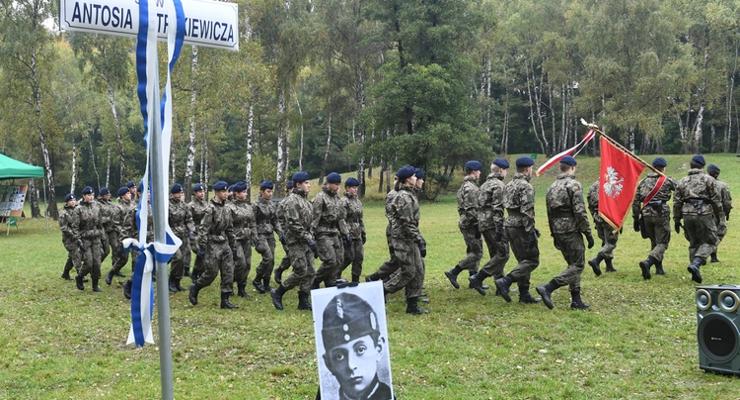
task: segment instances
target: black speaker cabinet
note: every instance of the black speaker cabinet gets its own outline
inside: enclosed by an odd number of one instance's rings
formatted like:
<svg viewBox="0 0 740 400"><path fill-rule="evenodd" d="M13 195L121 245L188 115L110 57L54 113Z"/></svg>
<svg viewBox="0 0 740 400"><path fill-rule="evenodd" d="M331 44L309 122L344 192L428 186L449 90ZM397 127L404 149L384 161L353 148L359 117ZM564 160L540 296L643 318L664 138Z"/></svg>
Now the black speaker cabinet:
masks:
<svg viewBox="0 0 740 400"><path fill-rule="evenodd" d="M740 285L706 285L696 287L697 318L698 322L697 334L700 368L707 371L729 374L740 375Z"/></svg>

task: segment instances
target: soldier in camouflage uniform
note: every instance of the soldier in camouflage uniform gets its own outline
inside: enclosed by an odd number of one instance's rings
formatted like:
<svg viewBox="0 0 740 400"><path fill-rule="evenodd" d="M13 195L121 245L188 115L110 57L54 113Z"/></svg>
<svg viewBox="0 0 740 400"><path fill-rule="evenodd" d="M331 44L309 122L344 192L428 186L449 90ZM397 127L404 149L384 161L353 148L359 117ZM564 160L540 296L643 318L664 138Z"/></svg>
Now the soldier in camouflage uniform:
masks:
<svg viewBox="0 0 740 400"><path fill-rule="evenodd" d="M313 212L312 231L317 242L318 256L322 262L320 267L316 272L312 288L318 288L322 281L326 287L335 286L336 277L340 269L344 254L344 246L349 244L349 237L345 222L345 212L340 198L337 192L341 183L341 176L335 172L326 175L326 182L312 202Z"/></svg>
<svg viewBox="0 0 740 400"><path fill-rule="evenodd" d="M401 289L405 289L407 305L406 312L410 314L421 314L427 312L418 306L419 299L422 295L424 272L422 254L426 253L425 243L418 229L419 221L419 203L414 191L416 180L416 168L409 166L405 166L400 168L396 174L398 178L396 189L397 193L391 204L392 247L398 264L398 269L384 284L384 292L393 293Z"/></svg>
<svg viewBox="0 0 740 400"><path fill-rule="evenodd" d="M287 196L278 202L276 209L277 220L282 228L280 236L280 240L284 251L284 255L278 267L274 271L274 276L275 282L279 285L282 281L282 273L289 268L291 264L288 251L284 228L286 223L284 219L285 211L284 206L288 196ZM289 195L294 187L294 182L290 178L286 183L286 192Z"/></svg>
<svg viewBox="0 0 740 400"><path fill-rule="evenodd" d="M512 180L506 184L504 190L503 205L508 215L504 222L505 232L503 236L509 242L511 249L519 264L505 276L494 281L498 292L506 302L512 302L509 293L511 285L516 281L519 292L519 303L530 304L538 302L529 293L531 273L539 264L539 253L538 242L539 232L535 227L535 213L534 206L535 194L534 189L530 183L534 161L529 157L520 157L515 162L517 171Z"/></svg>
<svg viewBox="0 0 740 400"><path fill-rule="evenodd" d="M72 230L73 220L75 215L74 210L78 204L73 193L70 193L65 196L65 205L59 216L59 224L62 235L62 241L64 246L68 253L68 256L61 277L66 280L72 280L69 274L73 266L78 273L81 265L80 246L77 239L74 235Z"/></svg>
<svg viewBox="0 0 740 400"><path fill-rule="evenodd" d="M346 217L345 219L350 238L349 245L345 246L342 266L336 278L341 278L341 274L350 264L352 265L351 278L351 282L359 282L360 276L362 272L362 265L364 257L363 246L366 241L366 233L363 218L363 206L358 197L358 189L360 182L355 178L348 178L345 182L345 195L341 201L344 208Z"/></svg>
<svg viewBox="0 0 740 400"><path fill-rule="evenodd" d="M392 230L391 221L391 210L390 206L394 197L398 192L394 189L397 185L397 177L394 176L394 180L393 189L386 194L385 201L385 215L388 220L388 223L386 229L386 236L390 259L382 264L379 270L365 277L366 282L381 280L387 280L390 275L397 270L397 264L392 246L391 234Z"/></svg>
<svg viewBox="0 0 740 400"><path fill-rule="evenodd" d="M200 224L209 206L208 202L205 198L205 188L203 184L198 183L193 186L193 196L191 201L188 205L196 231L196 237L192 244L192 250L196 255L192 273L191 275L191 279L194 283L200 274L202 274L205 269L205 264L203 256L205 253L205 249L199 250L197 236L198 231L197 228ZM188 274L189 265L185 265L184 275L187 276Z"/></svg>
<svg viewBox="0 0 740 400"><path fill-rule="evenodd" d="M590 307L582 301L580 295L581 291L580 280L584 266L585 250L583 241L584 235L587 241L589 250L594 246L594 240L591 233L581 185L575 178L577 161L569 155L560 160L560 173L547 192L546 200L548 219L555 246L563 255L568 265L566 269L548 283L537 287L537 291L542 297L543 303L550 309L554 308L551 297L552 292L562 286L569 285L572 300L570 309L586 309Z"/></svg>
<svg viewBox="0 0 740 400"><path fill-rule="evenodd" d="M117 228L113 219L113 215L115 212L115 205L111 203L111 195L107 186L99 189L97 201L100 211L101 225L103 229L102 241L101 242L102 251L101 264L106 259L108 255L112 253L112 249L111 239L116 239ZM116 255L112 254L112 265L115 264Z"/></svg>
<svg viewBox="0 0 740 400"><path fill-rule="evenodd" d="M209 286L220 272L221 276L221 282L220 286L221 298L220 308L225 309L233 309L238 307L231 303L229 298L233 292L234 264L231 250L235 245L231 210L226 200L228 195L227 190L227 183L223 181L217 181L213 187L215 194L208 207L198 228L198 234L199 250L206 260L204 271L190 287L189 292L189 301L195 306L198 301L197 297L200 290L205 287Z"/></svg>
<svg viewBox="0 0 740 400"><path fill-rule="evenodd" d="M588 206L594 221L594 226L598 236L602 241L602 246L595 258L588 261L597 277L601 275L600 263L604 260L606 267L606 272L617 272L613 265L613 260L614 256L613 252L616 247L619 235L619 232L615 232L614 228L610 225L600 216L598 211L599 197L599 180L596 180L589 189L588 196Z"/></svg>
<svg viewBox="0 0 740 400"><path fill-rule="evenodd" d="M482 245L481 234L478 225L478 204L479 190L477 183L480 177L482 166L480 162L476 160L472 160L465 163L464 167L465 175L463 183L457 193L457 199L459 219L458 226L463 236L466 246L466 256L461 260L450 270L444 273L454 288L459 289L459 284L457 281L458 274L464 270L467 270L470 276L476 275L478 269L479 263L482 257Z"/></svg>
<svg viewBox="0 0 740 400"><path fill-rule="evenodd" d="M504 233L504 198L505 186L504 181L509 168L509 162L504 159L495 159L491 165L491 172L488 176L485 183L481 186L478 201L478 223L481 234L486 244L491 258L476 274L470 277L470 286L482 295L487 294L482 282L488 277L493 276L494 280L504 277L504 267L509 258L509 245Z"/></svg>
<svg viewBox="0 0 740 400"><path fill-rule="evenodd" d="M642 238L650 238L651 250L647 258L639 263L643 278L647 280L651 278L650 268L654 265L656 275L664 275L663 262L664 254L669 244L671 235L670 220L670 210L668 202L676 188L676 182L668 176L664 183L648 204L643 205L644 201L655 187L657 181L660 177L659 173L651 172L638 185L635 198L632 207L633 223L634 231L641 232ZM658 157L652 161L652 166L663 173L667 164L665 159Z"/></svg>
<svg viewBox="0 0 740 400"><path fill-rule="evenodd" d="M233 228L235 239L232 249L235 267L234 268L234 279L237 285L237 295L240 297L247 297L246 288L248 275L251 268L251 263L252 245L256 240L257 227L256 225L255 214L247 196L247 183L240 181L233 185L234 200L229 204L232 214Z"/></svg>
<svg viewBox="0 0 740 400"><path fill-rule="evenodd" d="M293 268L293 273L275 289L271 291L273 305L278 310L283 310L283 296L289 290L298 286L298 310L311 310L309 295L314 279L313 260L317 252L317 245L311 230L313 218L313 208L311 204L306 198L310 189L309 173L302 171L293 175L294 188L282 205L284 212L281 220L289 255Z"/></svg>
<svg viewBox="0 0 740 400"><path fill-rule="evenodd" d="M118 202L112 206L111 221L116 227L115 238L110 241L112 251L114 255L111 269L107 274L105 280L106 284L110 285L114 276L119 276L123 277L124 275L120 273L121 268L128 262L128 251L123 248L122 240L131 237L131 229L132 213L135 213L135 206L131 200L131 194L127 187L120 187L117 193Z"/></svg>
<svg viewBox="0 0 740 400"><path fill-rule="evenodd" d="M270 285L271 274L274 266L275 242L275 233L277 233L282 243L286 242L278 219L276 207L272 200L274 184L269 180L265 180L260 183L260 191L257 203L253 206L256 222L256 236L255 249L261 256L261 261L257 268L255 277L252 283L256 290L262 294L271 290Z"/></svg>
<svg viewBox="0 0 740 400"><path fill-rule="evenodd" d="M707 169L709 175L715 179L716 185L720 193L721 201L723 208L725 223L718 226L718 240L717 247L722 240L726 236L727 228L726 224L729 219L732 206L732 199L728 184L719 180L720 168L714 164L710 164ZM716 250L711 254L711 262L714 263L719 262Z"/></svg>
<svg viewBox="0 0 740 400"><path fill-rule="evenodd" d="M78 238L77 244L81 250L82 265L75 279L78 290L84 290L83 278L90 273L93 291L97 292L101 291L98 284L100 276L100 267L102 252L102 237L104 233L101 225L100 210L99 206L94 200L94 196L93 189L88 186L83 189L82 193L83 197L82 201L78 207L74 209L71 233L73 237Z"/></svg>
<svg viewBox="0 0 740 400"><path fill-rule="evenodd" d="M184 194L182 185L176 183L172 186L170 198L168 223L172 231L182 242L180 246L170 261L171 265L169 277L169 291L173 293L186 290L181 287L180 282L183 276L185 266L190 265L191 251L191 240L195 240L195 227L188 204L184 202Z"/></svg>
<svg viewBox="0 0 740 400"><path fill-rule="evenodd" d="M702 283L700 268L716 249L718 242L718 227L722 228L726 221L726 217L723 209L720 190L716 184L716 180L704 172L705 161L703 155L696 155L691 159L688 175L679 181L674 196L674 225L676 232L680 234L681 224L683 220L684 235L689 242L689 255L690 263L687 268L695 282Z"/></svg>

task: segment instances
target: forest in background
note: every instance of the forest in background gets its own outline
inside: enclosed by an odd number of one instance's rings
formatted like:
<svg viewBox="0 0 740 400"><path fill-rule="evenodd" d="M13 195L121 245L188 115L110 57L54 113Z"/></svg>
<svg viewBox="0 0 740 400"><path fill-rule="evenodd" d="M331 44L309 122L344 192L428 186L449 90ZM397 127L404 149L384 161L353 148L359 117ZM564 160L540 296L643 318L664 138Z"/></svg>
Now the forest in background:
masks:
<svg viewBox="0 0 740 400"><path fill-rule="evenodd" d="M736 0L515 0L243 0L239 2L240 52L186 46L173 74L174 106L171 179L188 187L195 182L274 179L279 195L292 171L306 170L318 178L331 171L358 171L359 177L380 176L379 185L365 190L386 190L390 170L407 163L426 168L431 181L443 186L467 158L487 159L510 153L552 154L575 144L586 131L577 121L585 117L638 153L740 152L738 101L738 46L740 42L740 2ZM47 215L57 216L57 197L86 185L115 188L129 180L139 180L145 166L143 126L137 98L133 39L63 32L55 29L59 3L47 0L0 0L0 153L45 167L46 177L30 190L34 214L39 216L38 198L48 198ZM164 46L160 46L160 60L164 63Z"/></svg>

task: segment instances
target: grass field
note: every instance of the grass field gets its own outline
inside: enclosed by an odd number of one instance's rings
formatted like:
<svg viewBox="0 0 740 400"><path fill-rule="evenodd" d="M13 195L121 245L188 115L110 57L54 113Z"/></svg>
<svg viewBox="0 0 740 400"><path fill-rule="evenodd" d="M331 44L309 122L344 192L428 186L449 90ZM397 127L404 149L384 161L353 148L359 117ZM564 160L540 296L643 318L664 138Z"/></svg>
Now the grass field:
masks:
<svg viewBox="0 0 740 400"><path fill-rule="evenodd" d="M482 297L470 289L453 290L442 273L463 256L464 244L457 228L456 207L452 196L443 196L439 202L422 204L422 231L428 242L426 290L431 299L428 316L405 315L402 294L392 295L388 304L389 339L395 391L399 399L607 398L644 399L683 398L740 399L740 379L704 373L698 367L694 287L686 270L687 258L686 239L674 234L665 263L667 275L643 282L636 263L647 255L649 243L627 228L619 242L614 263L619 272L596 277L587 266L583 276L583 297L592 309L583 313L569 310L569 293L563 288L554 294L555 310L549 311L542 304L524 306L491 296ZM0 399L153 399L160 396L158 348L152 345L137 350L125 345L129 324L129 303L122 298L119 279L100 293L75 290L73 282L58 278L66 257L55 222L27 220L7 237L0 233L0 322ZM318 383L311 314L297 311L295 290L286 295L286 312L275 312L268 296L250 292L251 299L235 298L239 310L219 310L217 284L201 291L199 306L191 307L184 292L171 297L176 398L187 399L313 399ZM544 210L544 194L554 175L550 174L536 179L538 227L542 232L540 267L532 274L533 285L546 282L565 266L550 240ZM739 283L740 227L735 216L719 252L721 262L703 267L704 283ZM369 240L366 246L365 273L373 272L387 256L382 203L366 203L366 222ZM740 187L740 159L729 155L713 155L706 158L722 166L722 177L734 188ZM579 178L586 188L598 175L598 159L579 158ZM669 156L669 175L679 178L685 175L687 156ZM103 265L104 272L111 266L109 258ZM587 251L588 258L595 255L597 248ZM515 264L512 256L507 271Z"/></svg>

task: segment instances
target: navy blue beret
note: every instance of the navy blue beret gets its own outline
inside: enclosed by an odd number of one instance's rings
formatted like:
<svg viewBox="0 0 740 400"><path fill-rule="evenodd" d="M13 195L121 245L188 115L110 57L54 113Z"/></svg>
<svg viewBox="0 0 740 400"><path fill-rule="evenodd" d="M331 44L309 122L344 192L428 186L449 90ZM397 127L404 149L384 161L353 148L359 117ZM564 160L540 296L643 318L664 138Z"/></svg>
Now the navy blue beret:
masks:
<svg viewBox="0 0 740 400"><path fill-rule="evenodd" d="M129 192L127 187L122 187L118 189L117 193L117 197L121 197L125 195L126 193L130 193Z"/></svg>
<svg viewBox="0 0 740 400"><path fill-rule="evenodd" d="M127 188L131 188L136 186L136 184L132 181L128 181L126 185Z"/></svg>
<svg viewBox="0 0 740 400"><path fill-rule="evenodd" d="M534 160L531 158L527 156L523 156L523 157L518 158L515 162L516 167L529 167L534 165Z"/></svg>
<svg viewBox="0 0 740 400"><path fill-rule="evenodd" d="M294 181L291 179L287 181L286 185L287 189L293 189L294 185Z"/></svg>
<svg viewBox="0 0 740 400"><path fill-rule="evenodd" d="M661 157L656 157L652 162L652 166L658 168L663 168L667 166L667 162L665 159Z"/></svg>
<svg viewBox="0 0 740 400"><path fill-rule="evenodd" d="M203 184L202 183L198 183L194 185L193 186L193 192L195 192L204 191L205 189Z"/></svg>
<svg viewBox="0 0 740 400"><path fill-rule="evenodd" d="M695 164L699 165L703 167L705 164L705 160L703 156L704 155L699 154L692 156L691 162Z"/></svg>
<svg viewBox="0 0 740 400"><path fill-rule="evenodd" d="M72 193L68 193L65 197L65 202L67 202L71 200L75 200L75 195Z"/></svg>
<svg viewBox="0 0 740 400"><path fill-rule="evenodd" d="M713 164L710 164L708 167L708 173L712 174L717 173L717 174L720 173L720 169L717 165Z"/></svg>
<svg viewBox="0 0 740 400"><path fill-rule="evenodd" d="M228 186L227 182L223 181L217 181L213 186L213 190L216 191L220 191L227 190Z"/></svg>
<svg viewBox="0 0 740 400"><path fill-rule="evenodd" d="M575 158L571 156L565 156L560 160L560 164L562 164L567 165L572 167L577 165L577 162Z"/></svg>
<svg viewBox="0 0 740 400"><path fill-rule="evenodd" d="M304 171L300 171L300 172L295 173L292 178L295 184L296 183L301 183L309 180L310 178L309 174L308 173Z"/></svg>
<svg viewBox="0 0 740 400"><path fill-rule="evenodd" d="M99 189L99 196L102 196L110 194L110 192L108 188L106 187L104 187Z"/></svg>
<svg viewBox="0 0 740 400"><path fill-rule="evenodd" d="M239 181L235 183L232 188L233 192L243 192L247 190L247 186L246 182L242 181Z"/></svg>
<svg viewBox="0 0 740 400"><path fill-rule="evenodd" d="M177 183L175 183L171 188L170 194L175 194L183 192L183 188L181 184Z"/></svg>
<svg viewBox="0 0 740 400"><path fill-rule="evenodd" d="M273 189L274 187L274 185L272 181L270 180L264 180L260 182L260 189L262 190L269 189Z"/></svg>
<svg viewBox="0 0 740 400"><path fill-rule="evenodd" d="M415 167L408 165L404 165L406 166L403 166L397 171L396 176L400 179L398 180L403 180L415 175L416 173L416 168L413 168Z"/></svg>
<svg viewBox="0 0 740 400"><path fill-rule="evenodd" d="M505 159L498 158L493 161L493 164L498 167L503 169L507 169L510 167L509 162Z"/></svg>
<svg viewBox="0 0 740 400"><path fill-rule="evenodd" d="M479 161L475 160L469 160L471 161L467 161L464 165L465 170L472 171L478 171L482 169L482 165Z"/></svg>
<svg viewBox="0 0 740 400"><path fill-rule="evenodd" d="M426 174L424 170L420 168L416 168L415 173L414 175L419 179L425 179Z"/></svg>
<svg viewBox="0 0 740 400"><path fill-rule="evenodd" d="M92 187L88 186L87 186L83 188L82 193L84 195L89 194L93 194L94 192Z"/></svg>
<svg viewBox="0 0 740 400"><path fill-rule="evenodd" d="M326 182L332 184L340 184L341 182L341 176L340 174L335 172L330 172L326 177Z"/></svg>
<svg viewBox="0 0 740 400"><path fill-rule="evenodd" d="M360 186L360 181L353 177L351 177L345 180L345 186L352 187L356 187Z"/></svg>

